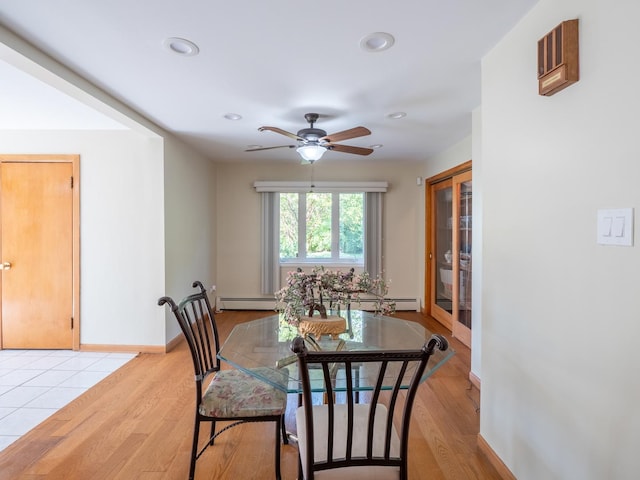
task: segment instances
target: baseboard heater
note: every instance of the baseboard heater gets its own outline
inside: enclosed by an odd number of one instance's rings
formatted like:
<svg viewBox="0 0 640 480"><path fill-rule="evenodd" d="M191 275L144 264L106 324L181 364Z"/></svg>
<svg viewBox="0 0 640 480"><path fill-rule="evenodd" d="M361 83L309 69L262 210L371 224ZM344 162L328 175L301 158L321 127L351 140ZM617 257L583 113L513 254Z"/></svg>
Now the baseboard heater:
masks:
<svg viewBox="0 0 640 480"><path fill-rule="evenodd" d="M275 300L269 297L245 298L221 297L216 297L215 307L218 311L227 310L275 310ZM396 306L396 310L407 311L420 311L420 303L418 299L402 298L395 298ZM371 301L363 300L358 304L353 305L352 308L367 310L373 310L373 305Z"/></svg>

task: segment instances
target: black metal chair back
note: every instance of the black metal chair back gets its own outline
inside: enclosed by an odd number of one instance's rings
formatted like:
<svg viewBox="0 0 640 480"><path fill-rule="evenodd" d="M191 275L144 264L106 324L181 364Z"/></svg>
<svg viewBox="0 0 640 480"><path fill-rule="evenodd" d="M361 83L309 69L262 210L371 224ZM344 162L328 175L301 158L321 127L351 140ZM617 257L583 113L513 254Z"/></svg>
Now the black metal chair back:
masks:
<svg viewBox="0 0 640 480"><path fill-rule="evenodd" d="M220 347L218 331L206 290L200 281L195 281L192 286L199 289L198 293L191 294L183 299L177 304L169 297L163 297L158 300L158 305L169 305L185 337L192 358L195 374L196 397L195 420L189 478L194 479L196 461L219 434L234 426L247 422L275 422L275 466L276 478L280 479L280 439L286 443L287 439L284 430L284 416L286 409L286 393L264 383L247 373L232 369L221 370L218 355ZM198 449L200 426L201 422L211 422L211 433L203 448ZM216 432L216 421L234 421Z"/></svg>
<svg viewBox="0 0 640 480"><path fill-rule="evenodd" d="M416 393L428 361L435 349L445 350L449 347L446 338L434 334L421 349L397 351L318 351L308 350L303 339L299 336L292 341L292 351L298 355L299 373L303 395L303 405L297 409L296 418L298 428L301 478L308 480L314 478L314 472L332 470L336 478L348 478L351 467L396 469L392 471L385 470L386 474L398 472L391 478L407 479L407 459L410 419ZM371 397L370 404L358 403L354 400L355 376L353 365L357 364L373 374L367 387ZM323 387L326 391L325 404L313 405L312 391L318 391L317 379L312 382L309 372L310 368L323 371ZM345 379L336 380L336 371L345 371ZM401 419L397 429L393 422L394 417ZM367 472L360 471L358 478L367 478ZM325 471L323 478L335 478ZM344 399L345 404L338 404L336 398ZM407 386L405 375L411 375ZM371 472L370 478L378 478Z"/></svg>
<svg viewBox="0 0 640 480"><path fill-rule="evenodd" d="M220 348L219 336L213 312L211 308L206 290L200 281L195 281L192 287L198 287L200 291L181 300L177 308L179 313L176 318L188 344L192 357L197 381L201 384L206 380L209 375L220 370L220 361L217 355Z"/></svg>

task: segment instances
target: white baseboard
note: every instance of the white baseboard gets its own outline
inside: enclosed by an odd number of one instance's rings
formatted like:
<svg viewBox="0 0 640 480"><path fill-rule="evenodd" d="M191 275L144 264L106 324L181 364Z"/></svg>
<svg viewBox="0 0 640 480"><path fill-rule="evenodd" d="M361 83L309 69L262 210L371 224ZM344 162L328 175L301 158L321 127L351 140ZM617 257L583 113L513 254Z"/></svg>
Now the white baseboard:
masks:
<svg viewBox="0 0 640 480"><path fill-rule="evenodd" d="M275 310L275 300L272 298L240 298L218 297L216 299L216 310Z"/></svg>
<svg viewBox="0 0 640 480"><path fill-rule="evenodd" d="M215 308L220 311L225 310L275 310L275 300L272 298L265 298L263 297L251 298L216 297ZM396 302L396 309L400 311L420 311L420 302L416 299L398 298L393 300ZM352 308L367 310L373 310L372 303L364 300L359 304L353 304Z"/></svg>

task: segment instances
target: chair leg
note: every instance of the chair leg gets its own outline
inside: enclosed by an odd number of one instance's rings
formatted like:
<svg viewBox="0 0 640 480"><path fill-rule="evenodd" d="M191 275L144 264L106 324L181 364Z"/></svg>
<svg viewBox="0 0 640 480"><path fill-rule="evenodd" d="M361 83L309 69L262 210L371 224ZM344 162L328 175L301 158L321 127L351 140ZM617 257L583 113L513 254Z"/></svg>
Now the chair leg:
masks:
<svg viewBox="0 0 640 480"><path fill-rule="evenodd" d="M194 433L192 447L189 475L189 480L193 480L195 475L195 468L198 445L199 434L200 420L197 413L196 414L194 429Z"/></svg>
<svg viewBox="0 0 640 480"><path fill-rule="evenodd" d="M355 373L355 382L356 386L355 397L355 403L360 403L360 368L356 366L353 370Z"/></svg>
<svg viewBox="0 0 640 480"><path fill-rule="evenodd" d="M211 426L210 439L209 444L210 446L214 444L214 439L216 423L215 420L213 421L211 421Z"/></svg>
<svg viewBox="0 0 640 480"><path fill-rule="evenodd" d="M298 454L298 480L303 480L304 478L303 470L302 465L302 460L299 453Z"/></svg>
<svg viewBox="0 0 640 480"><path fill-rule="evenodd" d="M281 480L281 461L280 463L281 457L280 448L281 428L281 424L282 418L274 422L276 426L275 445L275 472L276 480Z"/></svg>
<svg viewBox="0 0 640 480"><path fill-rule="evenodd" d="M285 414L283 414L280 419L280 429L282 437L282 441L285 445L289 443L288 436L286 431L285 418Z"/></svg>

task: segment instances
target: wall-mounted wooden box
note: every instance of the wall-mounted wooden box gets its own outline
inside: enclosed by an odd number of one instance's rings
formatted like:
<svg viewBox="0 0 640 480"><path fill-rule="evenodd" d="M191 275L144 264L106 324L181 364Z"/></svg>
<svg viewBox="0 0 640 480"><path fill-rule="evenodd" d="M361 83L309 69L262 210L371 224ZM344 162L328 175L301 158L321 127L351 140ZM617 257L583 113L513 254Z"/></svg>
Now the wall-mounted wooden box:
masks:
<svg viewBox="0 0 640 480"><path fill-rule="evenodd" d="M540 95L550 96L554 94L579 80L579 44L578 19L563 22L538 41L538 69L539 91Z"/></svg>

